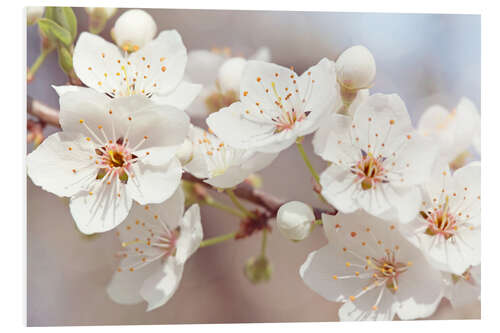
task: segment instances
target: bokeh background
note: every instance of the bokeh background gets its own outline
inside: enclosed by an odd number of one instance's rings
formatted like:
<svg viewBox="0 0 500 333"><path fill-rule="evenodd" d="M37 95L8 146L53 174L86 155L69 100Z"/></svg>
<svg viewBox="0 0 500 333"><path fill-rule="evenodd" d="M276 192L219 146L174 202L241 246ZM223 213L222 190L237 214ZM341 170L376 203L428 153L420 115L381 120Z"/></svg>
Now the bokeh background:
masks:
<svg viewBox="0 0 500 333"><path fill-rule="evenodd" d="M308 239L298 243L289 242L274 229L269 238L268 254L275 268L270 282L257 285L251 284L243 275L245 260L259 252L261 237L257 235L240 241L231 241L199 250L187 263L180 288L170 301L158 310L146 313L144 304L124 306L113 303L104 291L118 262L114 255L120 244L113 232L89 238L79 234L74 225L66 201L35 187L28 178L27 185L27 317L29 326L70 325L287 322L320 321L338 321L337 312L340 304L328 302L305 286L299 277L298 270L308 253L324 245L327 241L318 227ZM421 113L429 106L437 103L453 109L461 96L467 96L480 108L481 19L479 15L395 14L313 12L146 9L157 21L158 31L175 28L179 31L188 50L230 47L233 54L251 55L258 47L266 46L270 49L273 62L286 66L294 66L299 73L324 57L335 59L345 48L361 43L371 50L377 62L377 76L372 92L398 93L405 102L415 125ZM297 151L293 147L281 153L272 166L260 173L264 181L263 189L290 200L301 200L320 207L319 202L309 189L310 176ZM35 79L27 88L28 95L58 109L58 97L50 85L63 85L68 80L59 67L54 53L38 71ZM210 207L202 207L202 220L205 236L209 237L237 230L237 220ZM453 310L447 301L443 301L435 315L430 319L459 319L480 318L480 303ZM27 29L27 66L34 62L39 53L40 40L36 26ZM311 137L304 143L317 170L323 170L327 164L312 154ZM83 8L76 8L79 31L87 30L87 16ZM120 9L109 22L102 35L110 40L109 31L116 19L124 10Z"/></svg>

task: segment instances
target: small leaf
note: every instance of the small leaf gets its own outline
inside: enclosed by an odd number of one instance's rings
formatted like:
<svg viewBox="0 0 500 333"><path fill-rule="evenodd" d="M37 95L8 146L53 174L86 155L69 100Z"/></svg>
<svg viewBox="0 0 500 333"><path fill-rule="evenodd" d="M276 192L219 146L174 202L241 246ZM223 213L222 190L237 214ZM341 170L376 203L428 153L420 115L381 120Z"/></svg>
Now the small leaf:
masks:
<svg viewBox="0 0 500 333"><path fill-rule="evenodd" d="M71 45L72 39L71 33L67 30L55 22L46 18L42 18L38 20L39 27L46 36L53 41L59 41L68 46Z"/></svg>
<svg viewBox="0 0 500 333"><path fill-rule="evenodd" d="M55 16L54 19L57 23L70 32L73 41L76 36L77 32L77 20L75 15L71 7L54 7L54 12Z"/></svg>

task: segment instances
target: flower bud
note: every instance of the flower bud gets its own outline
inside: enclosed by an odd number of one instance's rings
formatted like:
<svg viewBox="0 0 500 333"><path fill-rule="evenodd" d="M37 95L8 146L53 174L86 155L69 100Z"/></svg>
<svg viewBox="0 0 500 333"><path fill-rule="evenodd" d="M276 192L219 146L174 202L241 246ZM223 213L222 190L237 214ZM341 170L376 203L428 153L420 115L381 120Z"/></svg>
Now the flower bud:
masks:
<svg viewBox="0 0 500 333"><path fill-rule="evenodd" d="M249 281L256 284L270 280L272 273L272 266L266 256L261 255L256 258L254 257L249 258L246 263L244 272Z"/></svg>
<svg viewBox="0 0 500 333"><path fill-rule="evenodd" d="M376 66L374 58L370 51L366 47L359 45L348 48L338 58L336 64L337 80L343 88L350 90L356 90L368 88L371 86L375 78L376 72Z"/></svg>
<svg viewBox="0 0 500 333"><path fill-rule="evenodd" d="M32 7L27 7L27 11L26 9L27 15L27 24L30 25L34 24L37 20L43 16L44 11L45 7L41 7L31 6Z"/></svg>
<svg viewBox="0 0 500 333"><path fill-rule="evenodd" d="M176 153L176 157L178 158L180 162L183 166L190 162L192 160L193 156L193 146L191 141L187 139L185 139L178 149Z"/></svg>
<svg viewBox="0 0 500 333"><path fill-rule="evenodd" d="M314 213L311 207L304 203L297 201L291 201L281 206L278 211L277 216L277 226L281 233L288 239L297 241L302 240L308 236L311 229L312 223L315 219Z"/></svg>
<svg viewBox="0 0 500 333"><path fill-rule="evenodd" d="M231 58L224 62L219 69L218 77L220 86L223 91L231 91L239 92L240 88L240 84L242 75L247 62L244 58L238 57L234 57L236 58Z"/></svg>
<svg viewBox="0 0 500 333"><path fill-rule="evenodd" d="M112 7L108 8L98 7L86 7L85 9L89 16L89 30L91 33L98 34L103 30L105 26L107 21L114 15L117 9Z"/></svg>
<svg viewBox="0 0 500 333"><path fill-rule="evenodd" d="M135 51L142 47L153 39L157 31L157 27L155 22L151 15L144 11L137 9L125 11L117 20L112 30L112 36L118 46L123 49L130 52Z"/></svg>

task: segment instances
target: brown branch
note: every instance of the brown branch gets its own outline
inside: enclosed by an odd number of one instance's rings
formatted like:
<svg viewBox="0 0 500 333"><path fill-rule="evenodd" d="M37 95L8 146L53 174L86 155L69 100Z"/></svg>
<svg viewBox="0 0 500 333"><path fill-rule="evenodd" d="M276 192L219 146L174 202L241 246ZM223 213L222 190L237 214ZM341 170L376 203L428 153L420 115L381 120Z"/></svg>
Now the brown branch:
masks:
<svg viewBox="0 0 500 333"><path fill-rule="evenodd" d="M59 120L59 111L48 106L36 100L29 96L27 98L27 112L45 123L49 124L56 127L60 127Z"/></svg>
<svg viewBox="0 0 500 333"><path fill-rule="evenodd" d="M245 182L243 182L235 187L233 190L236 196L263 208L268 212L270 217L276 217L279 208L288 201L279 199L273 195L257 189ZM184 173L181 179L200 184L209 189L216 190L216 189L202 180L188 173ZM324 213L331 215L336 215L338 211L334 208L328 209L317 208L313 208L316 219L321 219L321 215Z"/></svg>

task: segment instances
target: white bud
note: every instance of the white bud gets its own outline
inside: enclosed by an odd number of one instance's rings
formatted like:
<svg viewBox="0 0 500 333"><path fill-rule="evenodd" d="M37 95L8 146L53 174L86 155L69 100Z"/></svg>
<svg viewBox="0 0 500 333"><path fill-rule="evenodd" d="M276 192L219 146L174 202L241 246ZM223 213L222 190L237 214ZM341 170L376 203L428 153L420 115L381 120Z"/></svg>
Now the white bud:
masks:
<svg viewBox="0 0 500 333"><path fill-rule="evenodd" d="M244 58L238 57L234 57L236 58L231 58L224 62L219 69L218 77L220 85L223 91L227 91L231 90L235 91L239 93L239 88L241 80L242 75L247 62Z"/></svg>
<svg viewBox="0 0 500 333"><path fill-rule="evenodd" d="M37 20L43 16L44 10L45 7L41 7L31 6L32 7L27 7L27 24L30 25L34 24Z"/></svg>
<svg viewBox="0 0 500 333"><path fill-rule="evenodd" d="M315 219L314 213L311 207L304 203L297 201L291 201L281 206L278 211L277 216L277 226L281 233L287 238L291 240L302 240L308 236L310 232L312 223Z"/></svg>
<svg viewBox="0 0 500 333"><path fill-rule="evenodd" d="M192 160L193 156L193 146L191 141L187 139L185 139L183 143L178 149L176 153L176 157L178 158L180 162L183 166L190 162Z"/></svg>
<svg viewBox="0 0 500 333"><path fill-rule="evenodd" d="M365 47L361 45L357 45L349 48L342 53L338 58L336 64L337 79L341 86L351 90L355 90L369 88L372 84L375 78L376 72L376 66L374 58L370 51Z"/></svg>
<svg viewBox="0 0 500 333"><path fill-rule="evenodd" d="M157 31L157 27L155 22L151 15L144 11L137 9L125 11L117 20L112 30L112 35L116 43L119 47L130 51L134 51L142 47L152 40L155 36Z"/></svg>

